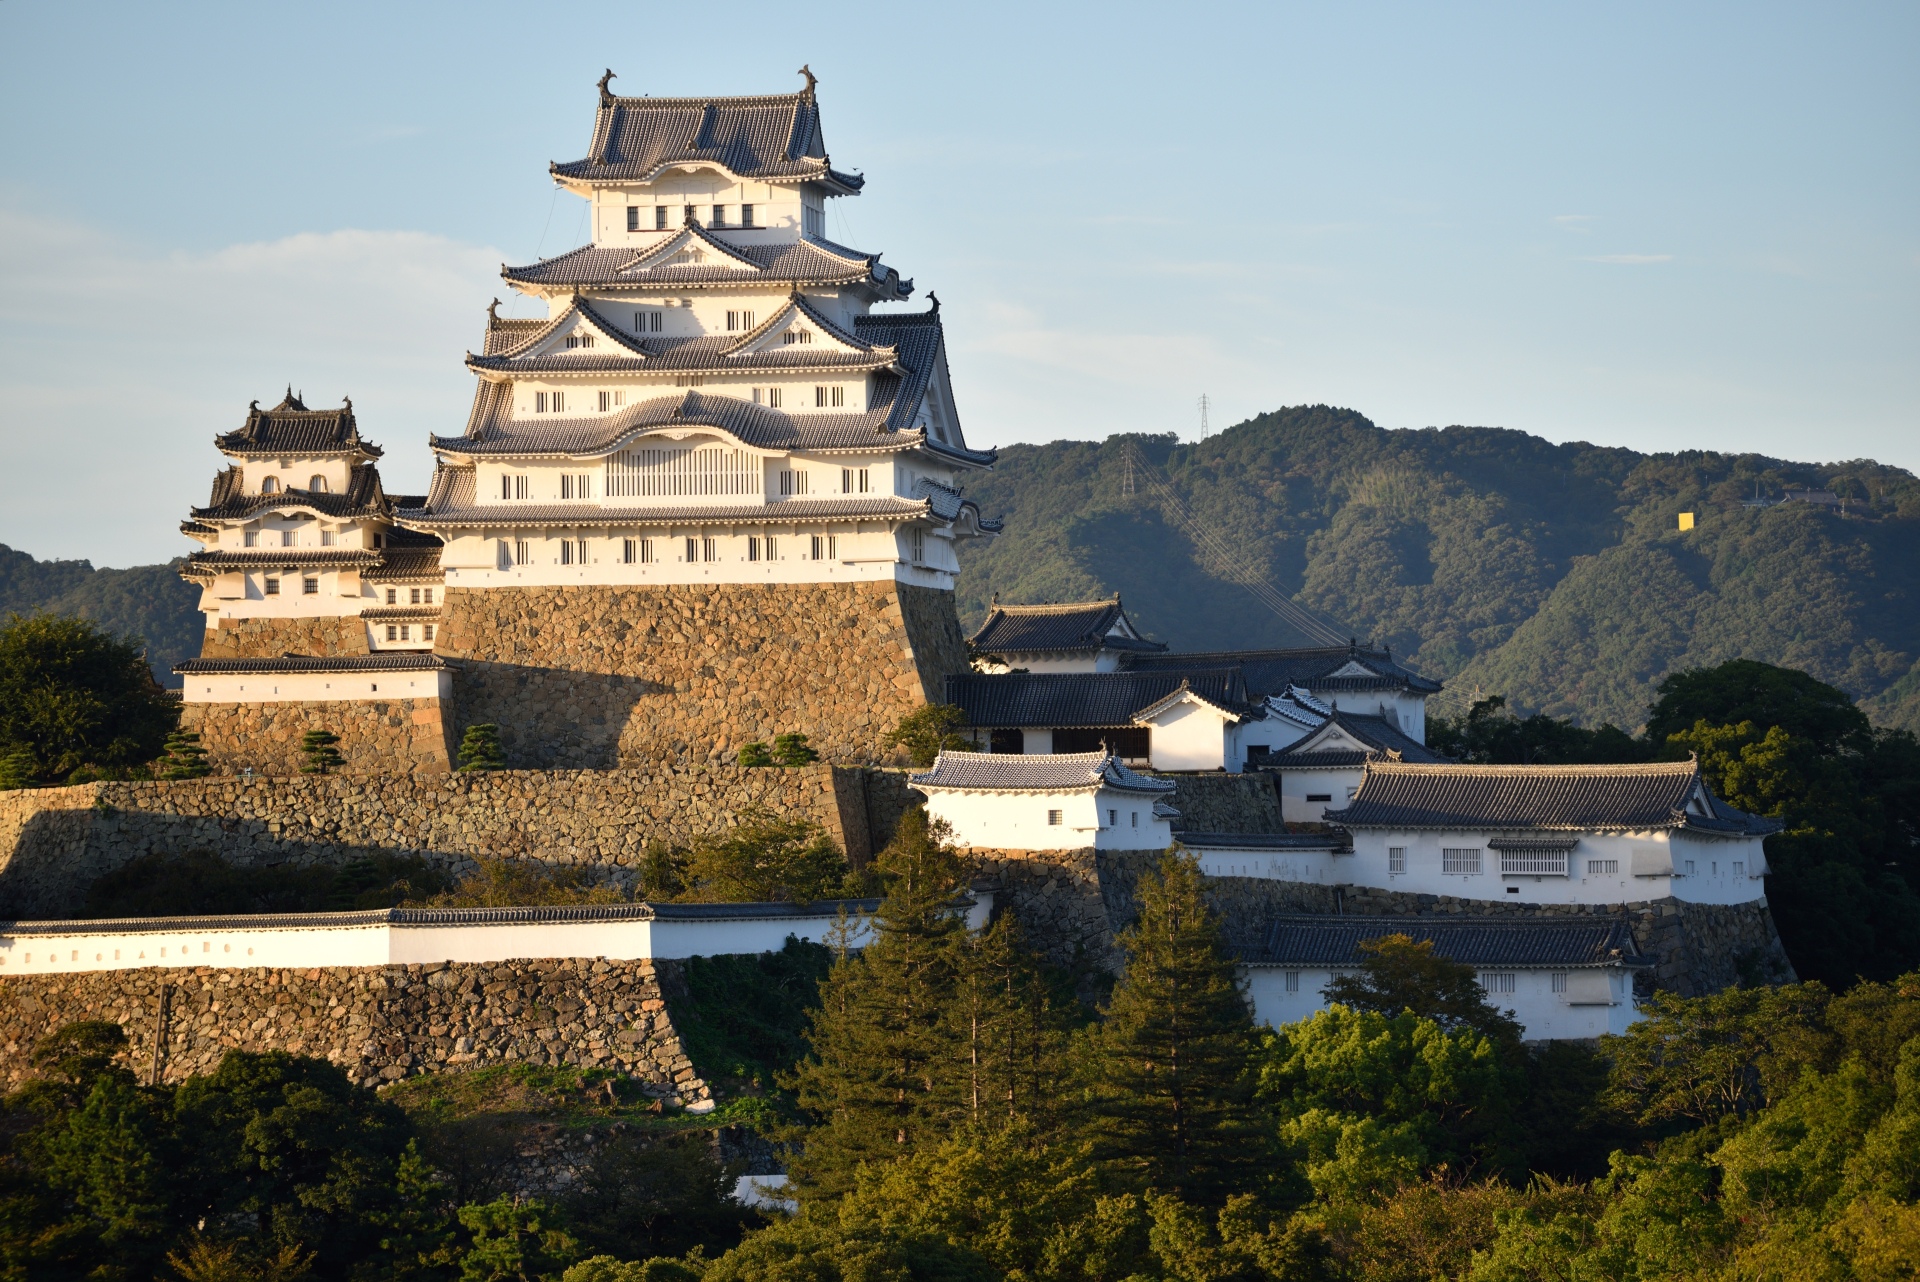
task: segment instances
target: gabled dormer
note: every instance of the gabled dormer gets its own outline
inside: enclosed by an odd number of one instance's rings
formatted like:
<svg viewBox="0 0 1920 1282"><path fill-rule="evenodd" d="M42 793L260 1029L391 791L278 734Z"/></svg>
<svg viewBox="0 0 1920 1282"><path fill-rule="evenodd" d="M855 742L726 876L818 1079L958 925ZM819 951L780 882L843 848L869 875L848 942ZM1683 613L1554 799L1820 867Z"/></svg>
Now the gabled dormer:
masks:
<svg viewBox="0 0 1920 1282"><path fill-rule="evenodd" d="M868 343L837 324L797 291L790 295L788 302L760 325L726 349L725 356L734 359L777 352L794 357L797 363L806 363L812 358L843 356L892 357L894 347Z"/></svg>
<svg viewBox="0 0 1920 1282"><path fill-rule="evenodd" d="M734 271L744 279L760 276L764 271L763 265L712 235L696 223L691 223L659 244L637 252L617 269L622 274L657 271L672 268L700 268L718 271Z"/></svg>

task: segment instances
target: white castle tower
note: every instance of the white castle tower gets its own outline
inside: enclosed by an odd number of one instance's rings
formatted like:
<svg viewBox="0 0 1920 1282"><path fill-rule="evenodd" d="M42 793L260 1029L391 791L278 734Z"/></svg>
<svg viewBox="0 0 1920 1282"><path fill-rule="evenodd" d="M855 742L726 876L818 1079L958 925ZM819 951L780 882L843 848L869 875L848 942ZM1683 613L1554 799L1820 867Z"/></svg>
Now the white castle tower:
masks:
<svg viewBox="0 0 1920 1282"><path fill-rule="evenodd" d="M880 579L951 591L958 568L955 543L996 530L959 491L965 473L990 465L994 454L968 448L955 410L937 301L926 311L878 314L874 305L907 300L914 286L875 254L845 248L824 237L825 202L859 194L865 179L834 169L827 155L812 75L800 94L728 98L625 98L610 94L603 80L588 158L550 166L555 182L591 203L592 243L533 265L502 269L508 285L546 305L545 320L503 320L491 308L482 349L466 358L479 383L466 432L430 440L439 465L425 505L398 513L401 524L442 538L448 587L605 584L834 583Z"/></svg>

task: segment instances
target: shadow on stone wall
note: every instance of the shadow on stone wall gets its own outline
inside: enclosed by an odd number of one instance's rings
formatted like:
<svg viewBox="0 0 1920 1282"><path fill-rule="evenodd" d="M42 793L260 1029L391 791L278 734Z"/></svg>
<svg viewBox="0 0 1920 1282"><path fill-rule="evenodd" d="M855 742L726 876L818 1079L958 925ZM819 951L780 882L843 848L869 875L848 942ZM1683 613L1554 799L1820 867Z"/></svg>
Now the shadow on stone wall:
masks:
<svg viewBox="0 0 1920 1282"><path fill-rule="evenodd" d="M663 754L668 759L706 758L707 752L693 752L690 740L673 735L671 699L662 699L649 708L647 696L672 696L671 688L644 677L463 658L459 663L454 700L457 724L449 738L457 745L466 726L487 722L497 724L509 764L522 769L612 769L622 764L623 742L629 738L657 740L662 730L673 750Z"/></svg>

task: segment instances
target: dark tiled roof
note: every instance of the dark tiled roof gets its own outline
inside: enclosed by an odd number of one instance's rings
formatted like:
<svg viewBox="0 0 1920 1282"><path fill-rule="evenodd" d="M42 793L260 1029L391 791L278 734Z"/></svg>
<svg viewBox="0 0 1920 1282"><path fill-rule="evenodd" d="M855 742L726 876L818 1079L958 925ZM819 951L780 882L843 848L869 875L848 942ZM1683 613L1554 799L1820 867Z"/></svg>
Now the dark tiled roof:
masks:
<svg viewBox="0 0 1920 1282"><path fill-rule="evenodd" d="M439 563L443 545L435 538L430 544L421 546L390 546L381 552L381 564L363 572L363 580L370 582L396 581L413 582L438 582L444 580L444 571Z"/></svg>
<svg viewBox="0 0 1920 1282"><path fill-rule="evenodd" d="M273 494L246 494L243 490L243 476L241 468L228 468L216 476L208 506L190 510L193 520L245 520L265 511L305 510L336 519L353 519L385 516L388 509L376 466L362 463L351 468L348 487L344 493L320 493L293 487Z"/></svg>
<svg viewBox="0 0 1920 1282"><path fill-rule="evenodd" d="M250 406L248 418L241 428L216 437L216 446L225 453L241 455L287 455L297 457L316 457L346 454L380 458L382 449L359 438L350 398L337 410L310 410L289 390L282 403L263 411L255 400Z"/></svg>
<svg viewBox="0 0 1920 1282"><path fill-rule="evenodd" d="M276 658L190 659L174 665L171 671L181 675L264 675L343 674L443 670L450 665L429 652L382 652L373 654L326 657L288 656Z"/></svg>
<svg viewBox="0 0 1920 1282"><path fill-rule="evenodd" d="M1166 673L957 674L946 677L945 701L963 708L971 725L986 727L1131 727L1135 714L1188 683L1194 693L1226 708L1246 709L1244 686L1236 668L1196 672Z"/></svg>
<svg viewBox="0 0 1920 1282"><path fill-rule="evenodd" d="M1121 657L1121 667L1133 670L1170 670L1189 666L1199 668L1238 665L1243 669L1249 690L1256 698L1285 692L1288 685L1298 685L1313 691L1359 691L1406 689L1423 693L1437 692L1442 686L1394 662L1387 651L1362 647L1319 647L1294 649L1128 655ZM1329 675L1355 662L1368 671L1364 676L1334 677Z"/></svg>
<svg viewBox="0 0 1920 1282"><path fill-rule="evenodd" d="M1437 764L1446 760L1380 716L1335 711L1329 716L1327 724L1267 760L1272 767L1282 769L1350 767L1382 755L1393 755L1396 759L1412 763ZM1316 748L1312 745L1326 740L1333 725L1368 747L1362 751Z"/></svg>
<svg viewBox="0 0 1920 1282"><path fill-rule="evenodd" d="M1367 765L1359 789L1346 809L1328 812L1328 820L1350 827L1588 830L1695 828L1732 834L1760 835L1778 830L1779 824L1714 803L1716 814L1709 818L1686 814L1687 803L1703 785L1695 762L1605 766L1508 766L1410 765L1376 761Z"/></svg>
<svg viewBox="0 0 1920 1282"><path fill-rule="evenodd" d="M942 486L921 486L927 496L917 500L888 495L845 498L788 499L775 502L717 503L696 506L635 503L625 505L591 502L556 504L477 502L472 468L442 467L436 471L433 489L423 508L401 510L397 519L428 526L523 526L533 524L568 526L649 525L676 526L715 522L786 523L929 517L951 521L972 519L991 532L998 523L979 521L977 506Z"/></svg>
<svg viewBox="0 0 1920 1282"><path fill-rule="evenodd" d="M1104 751L1074 754L999 754L943 750L931 771L910 776L910 782L917 787L983 790L1032 791L1092 790L1103 786L1125 791L1172 794L1178 785L1135 772L1110 753Z"/></svg>
<svg viewBox="0 0 1920 1282"><path fill-rule="evenodd" d="M1161 643L1107 634L1119 623L1132 630L1117 594L1112 600L1081 603L994 606L971 642L979 650L993 654L1088 651L1104 648L1160 652L1167 648Z"/></svg>
<svg viewBox="0 0 1920 1282"><path fill-rule="evenodd" d="M418 620L429 621L437 620L442 614L439 605L396 606L363 607L358 617L367 622L393 622Z"/></svg>
<svg viewBox="0 0 1920 1282"><path fill-rule="evenodd" d="M816 179L856 192L865 179L831 170L821 131L818 101L811 92L782 95L708 98L631 98L602 93L587 158L549 166L556 176L601 182L650 181L671 164L709 161L742 178L776 181Z"/></svg>
<svg viewBox="0 0 1920 1282"><path fill-rule="evenodd" d="M1351 850L1351 838L1345 833L1219 833L1176 830L1175 836L1180 843L1190 848L1205 850L1330 850L1343 853Z"/></svg>
<svg viewBox="0 0 1920 1282"><path fill-rule="evenodd" d="M772 243L732 245L712 231L693 225L662 234L659 244L640 251L628 246L588 245L532 265L502 268L502 276L512 284L556 288L626 288L648 286L671 290L734 286L841 285L868 282L886 299L906 299L914 287L893 268L880 265L878 254L862 254L810 239ZM732 259L745 259L754 267L750 272L725 261L665 265L655 261L671 246L677 257L681 241L706 243Z"/></svg>
<svg viewBox="0 0 1920 1282"><path fill-rule="evenodd" d="M283 548L277 549L227 550L202 551L189 554L183 572L190 576L197 573L203 575L232 570L310 567L339 568L371 567L379 563L381 552L369 549L325 548Z"/></svg>
<svg viewBox="0 0 1920 1282"><path fill-rule="evenodd" d="M1605 919L1570 919L1559 921L1461 918L1446 920L1400 917L1330 917L1301 915L1270 918L1261 944L1241 952L1242 961L1258 965L1356 967L1366 959L1358 944L1392 934L1405 934L1417 942L1432 941L1437 956L1475 967L1539 967L1566 968L1638 963L1630 931L1621 922Z"/></svg>

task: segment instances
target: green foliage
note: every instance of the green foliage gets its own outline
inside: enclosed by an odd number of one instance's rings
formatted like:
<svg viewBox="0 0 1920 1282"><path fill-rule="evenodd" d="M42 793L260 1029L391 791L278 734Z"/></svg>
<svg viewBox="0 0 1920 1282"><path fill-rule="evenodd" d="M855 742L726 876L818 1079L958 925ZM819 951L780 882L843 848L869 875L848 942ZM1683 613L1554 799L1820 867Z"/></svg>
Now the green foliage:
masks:
<svg viewBox="0 0 1920 1282"><path fill-rule="evenodd" d="M723 833L706 835L695 842L684 864L685 896L702 901L741 902L811 902L831 897L844 889L852 873L843 854L817 823L802 819L782 819L761 807L744 811L733 827Z"/></svg>
<svg viewBox="0 0 1920 1282"><path fill-rule="evenodd" d="M1530 710L1634 729L1663 675L1742 656L1800 668L1868 703L1880 723L1920 729L1920 574L1920 484L1906 471L1865 461L1818 465L1700 452L1649 456L1577 442L1558 445L1516 431L1470 427L1386 432L1351 410L1301 405L1261 415L1199 442L1140 436L1005 447L993 474L975 479L969 495L1008 521L1005 533L984 547L964 547L957 603L969 624L982 619L995 592L1005 600L1087 600L1122 592L1135 623L1178 650L1303 644L1305 639L1248 599L1240 573L1193 545L1136 465L1134 493L1125 492L1127 449L1164 471L1182 502L1208 527L1229 533L1244 570L1465 692L1477 686ZM1857 485L1863 498L1844 515L1803 504L1744 509L1756 486L1776 499L1787 486ZM1697 529L1678 533L1674 513L1699 511Z"/></svg>
<svg viewBox="0 0 1920 1282"><path fill-rule="evenodd" d="M1872 734L1867 718L1844 692L1799 670L1738 658L1712 667L1683 670L1665 676L1656 686L1657 696L1647 712L1646 738L1658 744L1701 723L1723 726L1747 721L1762 727L1777 727L1789 736L1809 742L1825 754L1859 745Z"/></svg>
<svg viewBox="0 0 1920 1282"><path fill-rule="evenodd" d="M775 765L772 753L764 742L754 741L743 746L739 751L737 757L737 764L743 767L769 767Z"/></svg>
<svg viewBox="0 0 1920 1282"><path fill-rule="evenodd" d="M184 780L204 777L212 772L207 760L207 751L201 744L201 735L196 732L176 730L167 737L164 746L165 756L158 769L159 777L170 780Z"/></svg>
<svg viewBox="0 0 1920 1282"><path fill-rule="evenodd" d="M561 1207L581 1249L631 1260L674 1255L709 1246L732 1247L759 1217L730 1197L736 1177L750 1173L742 1163L722 1164L707 1133L689 1131L661 1136L618 1135L597 1147L590 1166Z"/></svg>
<svg viewBox="0 0 1920 1282"><path fill-rule="evenodd" d="M23 745L17 745L10 748L0 749L0 791L15 790L32 786L36 782L38 767L32 751Z"/></svg>
<svg viewBox="0 0 1920 1282"><path fill-rule="evenodd" d="M555 1223L554 1212L540 1201L523 1202L504 1196L488 1203L462 1206L457 1213L459 1224L471 1234L471 1243L460 1259L460 1282L516 1282L554 1275L579 1256L577 1242Z"/></svg>
<svg viewBox="0 0 1920 1282"><path fill-rule="evenodd" d="M930 767L943 749L967 750L974 746L955 731L967 723L964 711L956 705L930 704L905 714L887 738L887 743L906 749L913 766Z"/></svg>
<svg viewBox="0 0 1920 1282"><path fill-rule="evenodd" d="M337 866L233 865L206 851L191 851L180 855L154 854L138 856L89 884L83 911L87 917L118 918L163 915L197 916L254 913L344 911L398 906L410 898L432 896L445 888L448 880L421 857L378 854Z"/></svg>
<svg viewBox="0 0 1920 1282"><path fill-rule="evenodd" d="M1471 1028L1501 1048L1518 1046L1522 1028L1509 1012L1500 1011L1488 1002L1473 967L1435 956L1432 941L1416 941L1404 934L1391 934L1359 943L1363 958L1358 973L1335 977L1323 992L1329 1002L1391 1016L1404 1011L1438 1024L1444 1030Z"/></svg>
<svg viewBox="0 0 1920 1282"><path fill-rule="evenodd" d="M569 866L554 866L527 859L494 859L477 856L474 869L449 890L408 900L411 905L438 907L479 908L622 903L630 901L630 896L618 887L596 883L587 869Z"/></svg>
<svg viewBox="0 0 1920 1282"><path fill-rule="evenodd" d="M302 764L300 768L303 774L326 774L346 763L335 746L340 740L337 735L323 729L317 729L304 733L301 744Z"/></svg>
<svg viewBox="0 0 1920 1282"><path fill-rule="evenodd" d="M1217 922L1206 902L1199 865L1191 856L1170 850L1138 883L1139 918L1118 939L1127 964L1084 1056L1087 1119L1084 1127L1096 1157L1135 1188L1160 1190L1206 1205L1220 1205L1230 1193L1258 1185L1263 1163L1251 1104L1253 1027Z"/></svg>
<svg viewBox="0 0 1920 1282"><path fill-rule="evenodd" d="M1611 764L1650 760L1652 749L1610 723L1589 730L1568 720L1537 713L1521 719L1508 710L1503 696L1476 700L1463 720L1436 715L1428 720L1426 742L1434 751L1471 764Z"/></svg>
<svg viewBox="0 0 1920 1282"><path fill-rule="evenodd" d="M178 706L153 680L137 640L116 637L79 618L38 615L24 618L16 616L0 628L0 754L10 758L7 774L16 779L30 760L36 782L62 782L82 771L95 776L129 772L158 756L178 719Z"/></svg>
<svg viewBox="0 0 1920 1282"><path fill-rule="evenodd" d="M771 754L773 763L782 767L795 768L811 764L819 759L819 753L807 745L808 735L796 732L779 734L774 739Z"/></svg>
<svg viewBox="0 0 1920 1282"><path fill-rule="evenodd" d="M818 987L833 965L832 953L822 945L789 938L780 952L746 956L696 957L685 961L685 995L668 997L676 1028L690 1055L710 1081L731 1079L758 1089L771 1088L776 1075L798 1062L806 1048L807 1013L818 1005Z"/></svg>
<svg viewBox="0 0 1920 1282"><path fill-rule="evenodd" d="M468 726L464 732L457 753L458 769L464 772L506 769L507 764L500 738L498 725L494 723L480 723Z"/></svg>
<svg viewBox="0 0 1920 1282"><path fill-rule="evenodd" d="M199 612L200 589L180 578L181 560L132 568L95 570L88 561L37 561L29 555L0 544L0 617L12 613L78 616L112 634L142 637L152 677L162 685L179 684L171 665L200 654L206 628L205 616Z"/></svg>

